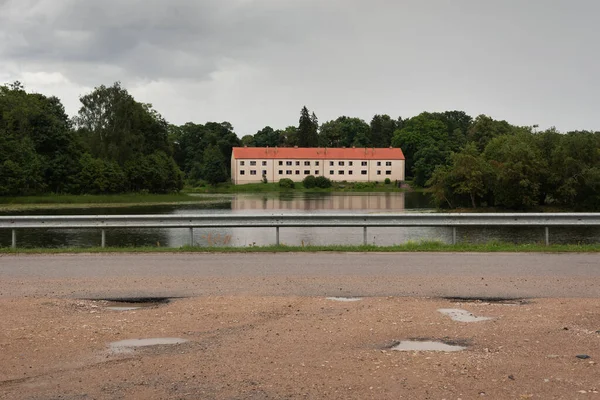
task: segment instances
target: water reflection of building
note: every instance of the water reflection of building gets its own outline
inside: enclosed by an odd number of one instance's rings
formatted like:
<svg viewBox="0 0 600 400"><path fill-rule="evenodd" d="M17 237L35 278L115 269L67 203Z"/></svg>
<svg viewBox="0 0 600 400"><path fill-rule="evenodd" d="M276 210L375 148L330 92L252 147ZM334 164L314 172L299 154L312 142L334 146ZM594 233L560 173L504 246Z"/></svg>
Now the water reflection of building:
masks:
<svg viewBox="0 0 600 400"><path fill-rule="evenodd" d="M302 210L306 211L321 210L369 210L402 211L405 209L405 193L379 193L372 196L367 194L363 195L339 195L321 196L312 198L308 197L288 197L284 196L276 197L235 197L232 201L232 211L255 210Z"/></svg>

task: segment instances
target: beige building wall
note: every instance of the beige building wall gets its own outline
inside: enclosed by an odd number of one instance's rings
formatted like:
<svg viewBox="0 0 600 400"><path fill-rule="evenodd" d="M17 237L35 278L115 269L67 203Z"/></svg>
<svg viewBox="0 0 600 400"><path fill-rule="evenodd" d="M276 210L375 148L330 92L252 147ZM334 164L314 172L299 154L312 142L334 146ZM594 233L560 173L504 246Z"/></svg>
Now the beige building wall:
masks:
<svg viewBox="0 0 600 400"><path fill-rule="evenodd" d="M232 178L233 184L260 183L265 175L268 182L277 182L281 179L288 178L300 183L307 175L324 176L334 181L365 182L383 182L387 177L392 181L403 181L405 177L405 160L358 160L338 159L334 160L312 159L236 159L232 157L231 164Z"/></svg>

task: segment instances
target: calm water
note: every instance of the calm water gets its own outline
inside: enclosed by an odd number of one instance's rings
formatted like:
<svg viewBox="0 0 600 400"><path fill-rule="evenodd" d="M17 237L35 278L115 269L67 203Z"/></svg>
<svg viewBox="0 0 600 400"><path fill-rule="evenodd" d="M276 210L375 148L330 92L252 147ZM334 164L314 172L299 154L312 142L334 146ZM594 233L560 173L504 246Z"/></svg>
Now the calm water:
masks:
<svg viewBox="0 0 600 400"><path fill-rule="evenodd" d="M234 214L265 213L270 214L293 213L369 213L434 212L428 196L422 193L366 193L344 194L320 193L283 193L279 194L244 194L223 196L223 202L200 205L168 205L107 208L98 207L88 208L29 210L9 215L99 215L138 214ZM100 246L100 230L35 229L17 231L18 247L42 247L51 248ZM107 229L106 242L109 247L142 246L180 247L189 243L189 229ZM274 244L276 231L272 228L223 228L219 229L194 229L195 245L202 246L258 246ZM362 244L363 236L362 228L280 228L280 243L290 245ZM369 244L390 245L413 241L432 240L451 242L452 232L450 228L368 228ZM483 242L494 240L519 243L541 243L544 239L544 228L462 228L458 230L458 241ZM600 241L600 228L551 228L551 243L594 243ZM11 246L11 231L0 231L0 247Z"/></svg>

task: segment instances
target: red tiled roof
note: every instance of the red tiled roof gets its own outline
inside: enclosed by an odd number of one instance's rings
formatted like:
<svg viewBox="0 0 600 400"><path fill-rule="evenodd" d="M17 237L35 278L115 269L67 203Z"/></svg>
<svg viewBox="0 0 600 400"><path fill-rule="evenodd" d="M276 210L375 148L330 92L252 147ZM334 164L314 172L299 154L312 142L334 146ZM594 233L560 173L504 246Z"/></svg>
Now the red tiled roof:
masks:
<svg viewBox="0 0 600 400"><path fill-rule="evenodd" d="M233 147L233 157L236 159L333 159L338 160L345 159L368 160L405 160L404 154L400 148L268 148L246 147Z"/></svg>

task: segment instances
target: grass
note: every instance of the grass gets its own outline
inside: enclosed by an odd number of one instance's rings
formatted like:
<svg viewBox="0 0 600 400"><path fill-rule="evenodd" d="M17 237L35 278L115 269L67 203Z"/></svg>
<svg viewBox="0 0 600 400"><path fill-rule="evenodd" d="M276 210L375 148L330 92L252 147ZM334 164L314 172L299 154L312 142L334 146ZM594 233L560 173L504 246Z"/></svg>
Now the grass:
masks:
<svg viewBox="0 0 600 400"><path fill-rule="evenodd" d="M216 198L191 196L185 193L163 194L141 194L133 193L131 194L107 195L53 195L33 196L11 197L0 197L0 210L30 209L33 208L44 208L44 206L109 206L121 206L140 205L163 204L194 203L207 202L217 200Z"/></svg>
<svg viewBox="0 0 600 400"><path fill-rule="evenodd" d="M230 183L225 183L214 186L207 186L190 188L186 188L184 192L191 193L259 193L282 192L373 192L401 192L406 190L401 189L391 184L378 183L371 187L360 187L359 184L356 188L354 183L334 182L332 187L327 189L315 188L306 189L301 182L295 182L295 189L289 189L281 188L278 182L272 182L268 183L257 183L238 185L234 185Z"/></svg>
<svg viewBox="0 0 600 400"><path fill-rule="evenodd" d="M287 253L346 252L362 253L377 252L450 252L457 253L470 252L555 253L600 253L600 244L582 245L583 244L554 245L546 246L542 244L515 244L499 242L491 242L483 244L474 244L464 243L453 245L437 242L410 242L405 244L390 246L376 246L372 245L362 246L288 246L284 245L276 246L220 247L194 247L186 246L179 248L147 247L87 248L58 248L54 249L22 248L13 249L0 247L0 254L50 254L73 253L187 253L191 252L200 253Z"/></svg>

